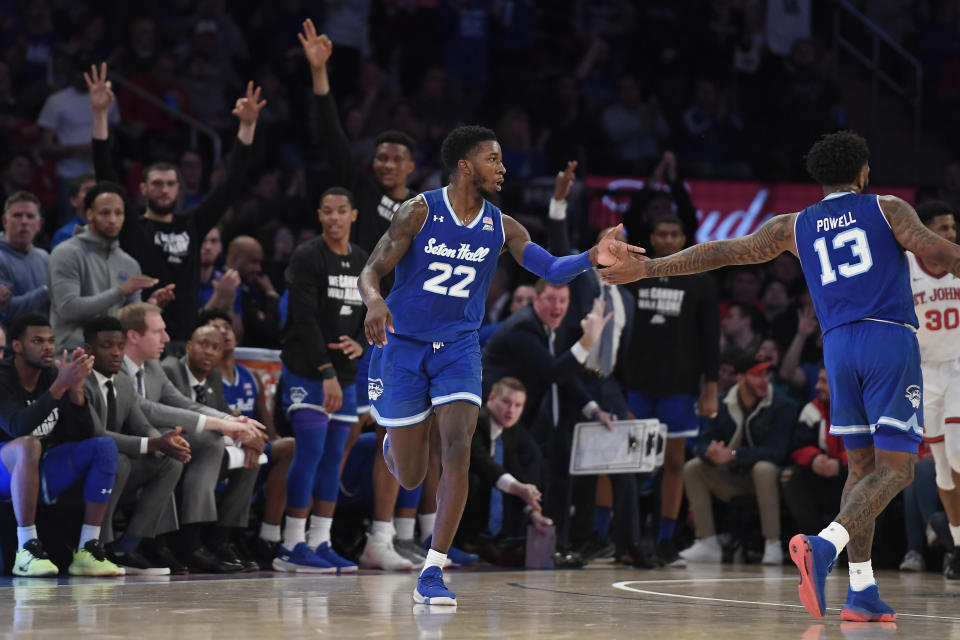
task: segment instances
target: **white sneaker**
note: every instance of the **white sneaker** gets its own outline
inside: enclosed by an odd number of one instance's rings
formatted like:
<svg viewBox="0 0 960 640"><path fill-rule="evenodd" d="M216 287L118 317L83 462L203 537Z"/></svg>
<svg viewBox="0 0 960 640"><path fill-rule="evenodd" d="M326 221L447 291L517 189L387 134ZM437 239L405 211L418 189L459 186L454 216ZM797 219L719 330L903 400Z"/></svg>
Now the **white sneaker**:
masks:
<svg viewBox="0 0 960 640"><path fill-rule="evenodd" d="M380 569L388 571L408 571L415 567L410 561L399 554L395 549L391 538L383 539L376 538L368 534L366 545L359 559L360 567L366 569Z"/></svg>
<svg viewBox="0 0 960 640"><path fill-rule="evenodd" d="M764 552L761 563L764 565L783 565L783 553L781 543L779 539L765 540L765 545Z"/></svg>
<svg viewBox="0 0 960 640"><path fill-rule="evenodd" d="M718 564L722 562L722 550L716 535L696 540L693 545L678 553L681 557L689 562L712 563Z"/></svg>
<svg viewBox="0 0 960 640"><path fill-rule="evenodd" d="M921 553L916 550L908 550L899 566L899 571L912 572L922 572L926 570L925 561Z"/></svg>

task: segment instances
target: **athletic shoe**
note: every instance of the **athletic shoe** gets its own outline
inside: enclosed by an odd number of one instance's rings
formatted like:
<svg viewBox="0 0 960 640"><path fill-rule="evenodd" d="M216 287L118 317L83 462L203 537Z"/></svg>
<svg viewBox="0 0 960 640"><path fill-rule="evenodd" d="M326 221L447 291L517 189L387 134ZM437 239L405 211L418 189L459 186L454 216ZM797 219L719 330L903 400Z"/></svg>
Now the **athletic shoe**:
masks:
<svg viewBox="0 0 960 640"><path fill-rule="evenodd" d="M669 568L687 568L687 562L677 551L672 539L665 539L660 541L657 545L655 553L657 562L661 566Z"/></svg>
<svg viewBox="0 0 960 640"><path fill-rule="evenodd" d="M701 563L709 563L718 564L722 562L723 556L723 550L716 536L709 536L709 537L698 539L689 547L683 551L679 552L679 556L688 562Z"/></svg>
<svg viewBox="0 0 960 640"><path fill-rule="evenodd" d="M876 583L859 592L849 588L846 602L841 612L841 618L846 621L859 622L893 622L896 618L896 612L879 598L878 586Z"/></svg>
<svg viewBox="0 0 960 640"><path fill-rule="evenodd" d="M394 536L393 541L394 548L398 554L409 560L415 566L422 566L426 559L427 553L413 538L407 539L401 539Z"/></svg>
<svg viewBox="0 0 960 640"><path fill-rule="evenodd" d="M125 575L133 575L162 576L170 574L170 567L157 567L135 549L125 553L110 553L108 556L109 560L119 567L123 568Z"/></svg>
<svg viewBox="0 0 960 640"><path fill-rule="evenodd" d="M825 611L825 582L827 574L832 570L836 559L836 547L829 541L818 536L809 536L801 534L797 534L790 540L789 547L791 558L799 570L801 579L798 589L799 597L807 612L816 618L822 618Z"/></svg>
<svg viewBox="0 0 960 640"><path fill-rule="evenodd" d="M376 538L367 533L367 542L359 558L359 566L365 569L379 569L389 571L411 571L414 567L412 562L398 553L395 549L391 538L384 539Z"/></svg>
<svg viewBox="0 0 960 640"><path fill-rule="evenodd" d="M613 544L606 539L601 537L594 531L586 542L582 545L578 552L581 558L588 563L595 562L612 562L615 556L616 550Z"/></svg>
<svg viewBox="0 0 960 640"><path fill-rule="evenodd" d="M259 565L261 570L271 570L273 559L276 557L280 547L280 541L268 541L258 536L254 543L253 553L255 558Z"/></svg>
<svg viewBox="0 0 960 640"><path fill-rule="evenodd" d="M124 575L124 570L106 558L104 550L99 540L89 540L83 547L74 552L72 561L68 568L69 574L75 576L115 576Z"/></svg>
<svg viewBox="0 0 960 640"><path fill-rule="evenodd" d="M445 586L443 579L442 570L438 567L432 566L425 569L419 576L417 586L413 594L414 601L418 604L457 606L456 595Z"/></svg>
<svg viewBox="0 0 960 640"><path fill-rule="evenodd" d="M352 573L356 573L358 569L356 564L345 559L334 551L328 542L322 542L314 551L317 556L336 568L337 574Z"/></svg>
<svg viewBox="0 0 960 640"><path fill-rule="evenodd" d="M783 564L783 555L781 543L779 539L774 540L766 540L763 556L761 562L764 565L769 565L778 566Z"/></svg>
<svg viewBox="0 0 960 640"><path fill-rule="evenodd" d="M899 566L899 571L910 572L922 572L926 570L925 562L924 558L920 552L916 550L909 550L906 553L902 561Z"/></svg>
<svg viewBox="0 0 960 640"><path fill-rule="evenodd" d="M930 541L928 535L928 542L932 547L935 543L940 546L948 552L953 552L955 547L950 529L949 521L944 511L939 511L932 514L928 521L928 529L934 533L934 540Z"/></svg>
<svg viewBox="0 0 960 640"><path fill-rule="evenodd" d="M25 543L23 547L17 552L12 572L15 576L31 577L46 577L57 576L59 572L58 568L49 558L39 539L33 538Z"/></svg>
<svg viewBox="0 0 960 640"><path fill-rule="evenodd" d="M292 551L281 545L272 563L273 569L277 571L304 573L336 574L337 568L315 554L305 542L299 542Z"/></svg>
<svg viewBox="0 0 960 640"><path fill-rule="evenodd" d="M453 567L462 567L471 565L478 561L479 557L477 554L469 553L451 545L448 550L447 557L451 562ZM431 548L432 540L432 534L421 544L423 549L428 550Z"/></svg>
<svg viewBox="0 0 960 640"><path fill-rule="evenodd" d="M949 560L944 571L944 576L949 580L960 580L960 551L949 552L948 557Z"/></svg>

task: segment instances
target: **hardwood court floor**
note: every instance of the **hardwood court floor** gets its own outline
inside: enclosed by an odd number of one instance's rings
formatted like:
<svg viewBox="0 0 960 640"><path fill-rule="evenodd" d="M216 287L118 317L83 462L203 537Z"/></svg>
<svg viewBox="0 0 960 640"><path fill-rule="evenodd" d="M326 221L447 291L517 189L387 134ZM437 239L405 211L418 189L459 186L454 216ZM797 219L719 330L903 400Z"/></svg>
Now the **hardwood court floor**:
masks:
<svg viewBox="0 0 960 640"><path fill-rule="evenodd" d="M5 637L58 638L167 638L181 640L216 638L412 638L416 639L539 638L589 640L601 638L819 639L823 638L868 639L896 636L960 640L960 584L948 584L938 574L879 573L883 597L899 611L898 622L885 624L840 623L839 612L847 589L846 569L840 566L828 583L829 616L818 622L800 608L796 595L797 580L793 566L767 568L740 565L652 571L600 567L556 572L447 571L448 582L462 602L456 610L411 604L412 575L363 572L358 576L302 576L258 574L230 578L146 579L63 579L55 581L4 578L0 583L0 596L7 605L0 609L0 633Z"/></svg>

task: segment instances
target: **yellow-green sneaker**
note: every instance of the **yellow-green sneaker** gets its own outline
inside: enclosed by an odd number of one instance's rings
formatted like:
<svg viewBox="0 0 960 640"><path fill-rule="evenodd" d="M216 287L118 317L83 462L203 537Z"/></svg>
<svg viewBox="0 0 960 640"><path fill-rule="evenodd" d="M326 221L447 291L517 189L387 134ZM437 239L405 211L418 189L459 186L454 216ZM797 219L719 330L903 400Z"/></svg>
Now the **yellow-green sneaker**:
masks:
<svg viewBox="0 0 960 640"><path fill-rule="evenodd" d="M69 574L75 576L117 576L122 575L121 569L106 558L104 550L99 540L91 540L73 554L73 560L68 569Z"/></svg>
<svg viewBox="0 0 960 640"><path fill-rule="evenodd" d="M57 576L59 572L58 568L54 565L45 551L39 539L34 538L25 543L23 547L17 552L12 571L14 575L26 577L46 577Z"/></svg>

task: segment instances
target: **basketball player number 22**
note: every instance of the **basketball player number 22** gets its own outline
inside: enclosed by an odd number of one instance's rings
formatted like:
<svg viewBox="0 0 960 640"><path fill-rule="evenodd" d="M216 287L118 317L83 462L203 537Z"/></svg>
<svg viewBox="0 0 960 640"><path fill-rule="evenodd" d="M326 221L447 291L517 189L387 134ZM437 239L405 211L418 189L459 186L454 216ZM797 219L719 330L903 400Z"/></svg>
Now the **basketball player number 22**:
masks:
<svg viewBox="0 0 960 640"><path fill-rule="evenodd" d="M832 244L834 249L838 250L849 244L854 258L859 259L855 262L839 264L836 271L832 267L828 253L826 239L821 237L816 240L813 246L819 257L821 268L821 284L825 286L837 281L837 271L845 278L853 277L866 272L872 267L873 261L865 232L858 228L852 228L836 235L833 239Z"/></svg>
<svg viewBox="0 0 960 640"><path fill-rule="evenodd" d="M451 264L440 262L433 262L428 265L428 271L440 271L439 275L430 278L424 282L423 289L427 291L441 295L447 295L460 298L469 298L469 291L465 289L477 277L475 268L461 264L455 268ZM464 277L449 287L441 285L455 275Z"/></svg>

